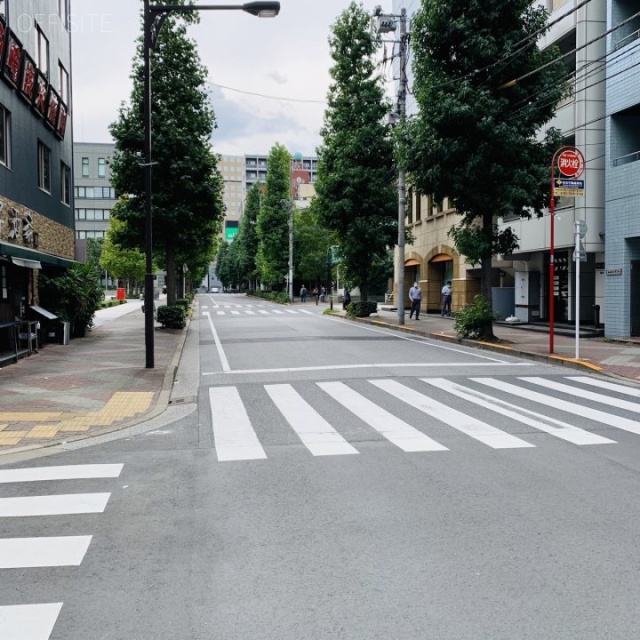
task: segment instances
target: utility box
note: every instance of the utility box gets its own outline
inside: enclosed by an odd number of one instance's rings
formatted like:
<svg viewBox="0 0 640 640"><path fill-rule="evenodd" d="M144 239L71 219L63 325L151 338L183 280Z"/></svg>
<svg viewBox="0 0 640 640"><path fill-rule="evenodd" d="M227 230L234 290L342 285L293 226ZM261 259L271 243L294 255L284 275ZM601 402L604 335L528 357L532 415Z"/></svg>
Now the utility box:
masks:
<svg viewBox="0 0 640 640"><path fill-rule="evenodd" d="M522 322L535 322L540 320L540 271L532 271L530 272L515 272L515 316Z"/></svg>

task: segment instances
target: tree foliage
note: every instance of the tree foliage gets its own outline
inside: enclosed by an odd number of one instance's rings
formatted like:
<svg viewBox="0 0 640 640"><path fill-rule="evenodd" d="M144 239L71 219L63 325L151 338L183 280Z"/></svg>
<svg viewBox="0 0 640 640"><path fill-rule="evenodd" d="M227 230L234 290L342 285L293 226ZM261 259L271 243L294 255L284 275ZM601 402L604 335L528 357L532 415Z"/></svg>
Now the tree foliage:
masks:
<svg viewBox="0 0 640 640"><path fill-rule="evenodd" d="M216 238L224 211L222 198L223 182L209 140L215 125L215 118L205 90L206 70L199 60L195 43L186 36L186 24L197 21L197 13L186 13L167 18L159 35L152 62L152 126L153 170L152 201L154 258L167 272L168 304L174 304L176 291L176 268L186 264L193 275L203 274L214 254ZM117 232L116 242L124 247L143 249L145 236L144 189L144 174L141 164L144 148L143 102L143 46L140 38L132 72L133 87L129 103L121 105L118 120L109 127L116 144L116 150L111 161L112 183L121 197L112 214L125 224ZM174 4L184 4L184 0L179 0Z"/></svg>
<svg viewBox="0 0 640 640"><path fill-rule="evenodd" d="M302 281L315 284L324 284L328 288L330 284L330 279L328 274L327 253L330 246L337 244L337 235L319 223L318 212L314 199L314 204L309 208L296 211L294 218L294 270L295 278Z"/></svg>
<svg viewBox="0 0 640 640"><path fill-rule="evenodd" d="M249 287L253 289L253 283L260 279L257 264L257 258L259 246L259 241L257 231L257 222L260 209L261 193L261 187L260 183L255 183L248 192L246 197L243 215L240 222L239 231L233 243L237 246L238 258L238 267L241 280L247 283Z"/></svg>
<svg viewBox="0 0 640 640"><path fill-rule="evenodd" d="M105 236L100 257L99 266L106 270L119 280L123 280L129 293L139 284L143 283L146 269L145 264L145 255L141 250L136 248L130 249L124 248L116 242L120 232L125 223L112 216L110 220L110 225Z"/></svg>
<svg viewBox="0 0 640 640"><path fill-rule="evenodd" d="M288 270L289 209L285 203L292 205L290 191L291 156L285 147L276 143L270 152L267 161L267 172L266 183L257 222L257 235L259 242L258 258L257 262L262 282L273 287L283 287Z"/></svg>
<svg viewBox="0 0 640 640"><path fill-rule="evenodd" d="M510 229L498 230L495 217L511 215L540 216L549 196L549 164L554 151L560 144L559 132L550 128L542 139L539 133L553 115L556 105L569 91L565 80L566 70L555 48L541 50L536 43L546 24L547 13L527 0L493 0L489 3L476 0L423 0L412 22L413 90L419 109L417 117L405 123L400 132L401 160L409 171L409 177L419 192L449 198L462 216L461 222L451 232L457 248L473 264L482 264L482 290L486 300L491 300L490 287L491 257L499 253L509 254L517 247L518 239Z"/></svg>
<svg viewBox="0 0 640 640"><path fill-rule="evenodd" d="M370 31L370 16L361 5L352 2L338 18L333 27L329 41L333 61L327 107L322 132L323 144L318 150L318 177L316 186L321 223L339 235L345 266L352 279L359 284L363 300L367 298L371 265L375 257L380 257L397 241L397 194L395 185L394 154L390 132L384 121L390 109L384 95L381 77L377 74L373 56L379 44Z"/></svg>

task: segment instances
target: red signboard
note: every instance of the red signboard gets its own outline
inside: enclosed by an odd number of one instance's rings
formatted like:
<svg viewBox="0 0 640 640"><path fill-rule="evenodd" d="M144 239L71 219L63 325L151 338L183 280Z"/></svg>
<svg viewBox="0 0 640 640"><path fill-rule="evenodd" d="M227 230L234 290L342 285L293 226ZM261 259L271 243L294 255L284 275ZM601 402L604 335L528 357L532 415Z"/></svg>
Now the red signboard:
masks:
<svg viewBox="0 0 640 640"><path fill-rule="evenodd" d="M35 63L31 57L25 52L24 57L22 71L22 76L20 84L20 94L31 104L34 94L36 83L37 71Z"/></svg>
<svg viewBox="0 0 640 640"><path fill-rule="evenodd" d="M9 32L6 56L4 64L4 77L15 87L17 87L19 81L21 68L23 47L19 40L15 37L13 33Z"/></svg>
<svg viewBox="0 0 640 640"><path fill-rule="evenodd" d="M572 178L578 178L584 171L585 162L582 153L576 148L563 151L558 157L557 164L562 175Z"/></svg>
<svg viewBox="0 0 640 640"><path fill-rule="evenodd" d="M33 106L37 114L44 118L47 112L47 103L48 83L46 77L42 72L38 71L37 75Z"/></svg>
<svg viewBox="0 0 640 640"><path fill-rule="evenodd" d="M46 117L46 121L49 126L54 129L57 127L58 121L58 113L59 105L60 101L56 91L50 86L49 87L47 107Z"/></svg>

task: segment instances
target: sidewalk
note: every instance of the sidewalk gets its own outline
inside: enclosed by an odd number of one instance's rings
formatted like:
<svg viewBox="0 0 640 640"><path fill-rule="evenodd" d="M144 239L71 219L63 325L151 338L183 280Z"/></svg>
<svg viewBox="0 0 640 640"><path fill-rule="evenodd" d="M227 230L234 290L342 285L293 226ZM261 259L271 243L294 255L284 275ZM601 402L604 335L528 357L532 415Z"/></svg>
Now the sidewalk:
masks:
<svg viewBox="0 0 640 640"><path fill-rule="evenodd" d="M72 339L68 345L48 344L37 353L0 369L0 454L19 449L41 447L104 433L138 423L164 411L167 406L175 373L187 331L162 330L157 326L154 335L155 369L145 368L144 318L140 301L130 300L126 304L98 311L92 329L85 338Z"/></svg>
<svg viewBox="0 0 640 640"><path fill-rule="evenodd" d="M48 344L38 353L0 369L0 463L3 454L50 446L103 434L146 421L164 412L169 404L175 376L182 355L184 376L197 377L197 336L191 336L194 346L183 350L189 331L156 330L154 334L155 369L145 369L144 320L139 301L130 301L126 304L96 313L95 325L85 338L71 340L69 345ZM506 354L622 377L634 382L640 381L640 343L613 342L600 338L580 339L580 362L574 361L575 345L573 337L555 336L555 356L548 355L549 334L496 324L495 333L501 342L497 345L464 340L468 346L494 350ZM406 318L404 327L399 327L397 311L380 311L378 318L365 319L364 322L441 340L456 341L452 320L422 313L419 321ZM191 322L198 322L198 304L196 300ZM185 364L185 353L191 351L191 359ZM197 388L198 380L193 379L193 387ZM335 310L344 315L339 305Z"/></svg>

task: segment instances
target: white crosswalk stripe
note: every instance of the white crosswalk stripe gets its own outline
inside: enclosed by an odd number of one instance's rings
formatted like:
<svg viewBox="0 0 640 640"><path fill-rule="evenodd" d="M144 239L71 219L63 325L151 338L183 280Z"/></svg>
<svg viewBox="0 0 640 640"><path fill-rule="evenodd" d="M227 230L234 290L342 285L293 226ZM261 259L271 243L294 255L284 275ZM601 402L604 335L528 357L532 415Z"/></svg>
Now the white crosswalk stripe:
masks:
<svg viewBox="0 0 640 640"><path fill-rule="evenodd" d="M604 389L622 394L640 398L640 391L639 389L609 382L598 379L585 376L570 376L565 379L572 381L601 388Z"/></svg>
<svg viewBox="0 0 640 640"><path fill-rule="evenodd" d="M405 452L436 451L444 451L448 449L437 442L355 391L341 382L330 382L326 383L318 383L319 387L378 432Z"/></svg>
<svg viewBox="0 0 640 640"><path fill-rule="evenodd" d="M267 385L265 389L274 403L279 409L302 442L314 456L358 454L359 452L331 427L327 421L288 384L281 384L277 385Z"/></svg>
<svg viewBox="0 0 640 640"><path fill-rule="evenodd" d="M504 382L488 378L472 378L473 381L481 383L494 389L515 395L521 398L528 399L571 414L581 416L585 418L640 435L640 423L610 413L590 408L579 404L560 399ZM571 387L573 393L574 388Z"/></svg>
<svg viewBox="0 0 640 640"><path fill-rule="evenodd" d="M357 442L350 442L341 429L354 434L354 418L331 425L327 416L344 415L345 410L358 421L357 431L359 439L368 428L405 452L444 452L454 448L454 444L443 445L425 432L430 424L406 416L417 411L436 419L439 432L446 427L495 449L535 449L536 445L493 424L491 416L499 416L504 424L520 424L574 445L615 445L616 441L561 419L556 415L558 410L640 435L640 423L616 414L616 410L640 412L640 404L589 391L583 387L589 385L624 394L626 388L608 383L592 385L590 378L573 377L553 378L524 377L516 378L474 377L458 379L424 377L415 379L426 385L424 391L392 379L371 379L364 382L386 393L370 398L347 381L307 382L301 386L314 385L323 391L336 408L324 403L318 404L307 399L309 389L297 388L298 384L271 384L263 387L284 423L314 456L329 456L359 453ZM237 386L210 388L210 399L215 446L219 461L266 459L268 455L260 442L262 425L254 410L248 414ZM605 405L606 410L587 407L555 396L565 394ZM402 420L387 405L399 401L412 408L403 412ZM505 394L539 405L531 408L504 398ZM540 384L557 395L552 395L531 390L528 384ZM455 409L452 405L454 398L458 400ZM473 407L480 407L481 417Z"/></svg>
<svg viewBox="0 0 640 640"><path fill-rule="evenodd" d="M520 422L577 445L606 444L616 442L607 438L597 435L547 416L537 413L480 392L466 388L449 380L441 378L427 379L422 377L422 381L461 398L467 401L494 411L498 410L503 415Z"/></svg>
<svg viewBox="0 0 640 640"><path fill-rule="evenodd" d="M73 567L81 564L91 543L92 535L0 538L0 569L24 569L50 567ZM57 494L20 497L13 496L0 498L0 518L27 518L102 513L106 506L111 493L98 493ZM0 606L0 640L49 640L62 607L62 602L14 604ZM122 464L86 464L82 465L64 465L0 470L0 483L5 494L23 483L56 483L60 481L72 481L119 478L123 468ZM10 580L9 575L3 580Z"/></svg>

